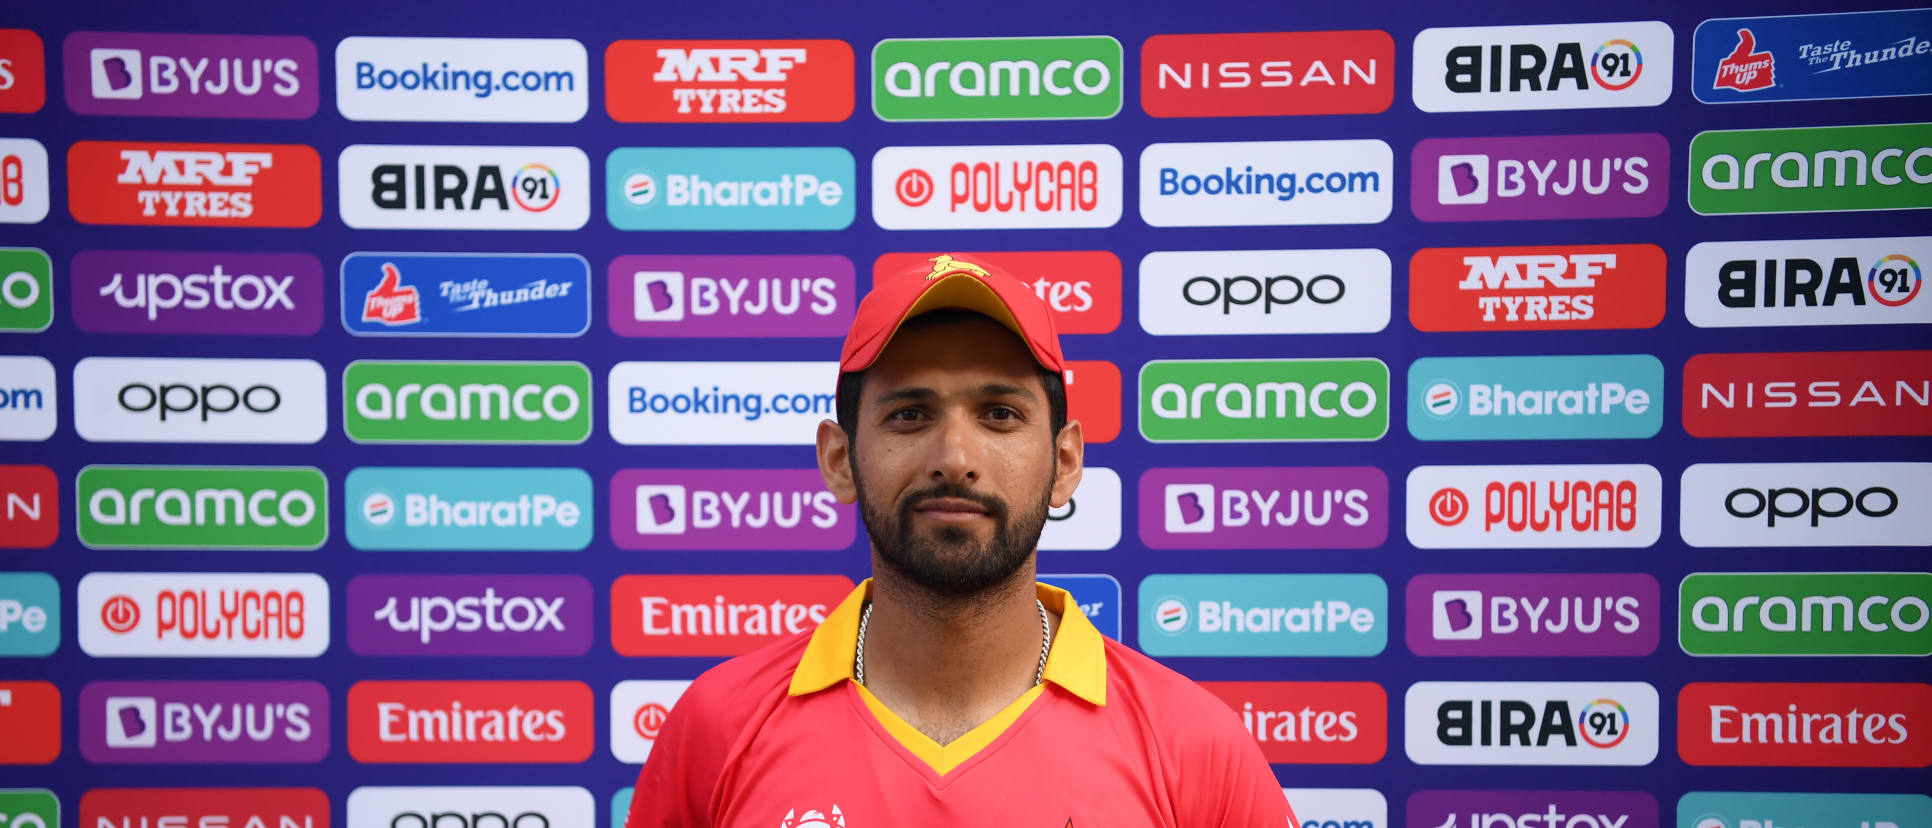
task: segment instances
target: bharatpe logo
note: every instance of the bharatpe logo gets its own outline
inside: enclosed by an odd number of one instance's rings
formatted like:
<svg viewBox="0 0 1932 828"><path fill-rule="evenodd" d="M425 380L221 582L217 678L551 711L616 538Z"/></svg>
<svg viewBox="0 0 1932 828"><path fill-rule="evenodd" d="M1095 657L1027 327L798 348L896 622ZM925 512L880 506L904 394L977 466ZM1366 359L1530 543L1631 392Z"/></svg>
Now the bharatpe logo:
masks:
<svg viewBox="0 0 1932 828"><path fill-rule="evenodd" d="M1416 36L1413 47L1412 84L1415 106L1426 112L1565 109L1658 106L1668 99L1672 87L1673 33L1668 24L1658 21L1608 23L1438 28L1425 29Z"/></svg>
<svg viewBox="0 0 1932 828"><path fill-rule="evenodd" d="M321 160L313 148L301 145L81 141L72 145L67 153L68 207L75 219L83 224L213 227L273 227L304 228L316 225L322 214Z"/></svg>
<svg viewBox="0 0 1932 828"><path fill-rule="evenodd" d="M1368 224L1384 221L1391 213L1394 188L1393 155L1388 143L1375 139L1352 140L1159 143L1149 145L1140 156L1140 209L1142 218L1150 227Z"/></svg>
<svg viewBox="0 0 1932 828"><path fill-rule="evenodd" d="M362 764L423 763L581 763L591 755L594 738L594 700L587 684L575 681L360 681L351 686L345 699L349 754ZM487 799L466 798L462 810L475 816Z"/></svg>
<svg viewBox="0 0 1932 828"><path fill-rule="evenodd" d="M325 475L314 467L90 465L81 469L75 479L76 533L85 547L101 549L255 549L318 550L328 538L329 491Z"/></svg>
<svg viewBox="0 0 1932 828"><path fill-rule="evenodd" d="M1153 335L1226 335L1379 332L1385 328L1390 317L1391 263L1386 253L1375 249L1345 250L1154 251L1143 258L1139 268L1139 311L1141 327Z"/></svg>
<svg viewBox="0 0 1932 828"><path fill-rule="evenodd" d="M1685 363L1683 385L1684 429L1695 437L1826 436L1932 436L1932 351L1914 351L1857 351L1695 355Z"/></svg>
<svg viewBox="0 0 1932 828"><path fill-rule="evenodd" d="M837 363L829 362L620 362L613 366L608 376L609 427L612 439L624 445L812 445L817 422L834 416Z"/></svg>
<svg viewBox="0 0 1932 828"><path fill-rule="evenodd" d="M573 575L364 575L355 576L349 583L346 612L350 650L364 656L581 656L589 650L592 632L592 592L588 579Z"/></svg>
<svg viewBox="0 0 1932 828"><path fill-rule="evenodd" d="M343 486L348 540L358 550L578 550L589 546L594 530L592 483L584 470L571 468L405 468L359 467L349 473Z"/></svg>
<svg viewBox="0 0 1932 828"><path fill-rule="evenodd" d="M606 158L606 218L618 230L841 230L851 225L855 214L855 162L850 152L840 147L619 147Z"/></svg>
<svg viewBox="0 0 1932 828"><path fill-rule="evenodd" d="M357 252L345 257L341 266L342 324L351 334L362 336L479 337L576 337L588 331L592 312L589 262L575 254L437 254Z"/></svg>
<svg viewBox="0 0 1932 828"><path fill-rule="evenodd" d="M1633 791L1522 791L1494 790L1471 791L1419 790L1410 795L1406 808L1405 828L1660 828L1658 803L1651 794ZM1698 828L1682 824L1677 828Z"/></svg>
<svg viewBox="0 0 1932 828"><path fill-rule="evenodd" d="M859 522L855 506L840 504L814 469L622 469L613 476L610 489L612 508L611 539L618 548L638 550L844 550L853 544Z"/></svg>
<svg viewBox="0 0 1932 828"><path fill-rule="evenodd" d="M1419 141L1412 152L1411 208L1419 219L1430 222L1618 218L1648 218L1661 214L1668 198L1670 161L1668 140L1654 133L1477 138L1432 138Z"/></svg>
<svg viewBox="0 0 1932 828"><path fill-rule="evenodd" d="M886 39L875 44L872 55L872 99L875 115L885 121L1081 119L1112 118L1122 107L1123 55L1119 41L1109 36Z"/></svg>
<svg viewBox="0 0 1932 828"><path fill-rule="evenodd" d="M354 36L339 41L335 54L336 105L343 118L353 121L522 122L579 122L588 110L588 57L582 43L572 39L385 37Z"/></svg>
<svg viewBox="0 0 1932 828"><path fill-rule="evenodd" d="M263 443L313 444L321 439L327 430L326 371L313 360L273 359L214 359L86 357L74 368L75 430L90 442Z"/></svg>
<svg viewBox="0 0 1932 828"><path fill-rule="evenodd" d="M97 763L315 763L327 756L329 743L329 693L323 685L312 681L98 681L85 684L80 699L80 748L87 761Z"/></svg>
<svg viewBox="0 0 1932 828"><path fill-rule="evenodd" d="M0 657L41 657L51 655L60 645L62 620L59 584L50 574L41 572L0 573Z"/></svg>
<svg viewBox="0 0 1932 828"><path fill-rule="evenodd" d="M609 745L614 758L626 764L642 764L647 761L654 744L676 703L692 682L688 680L629 680L616 683L612 688L609 700Z"/></svg>
<svg viewBox="0 0 1932 828"><path fill-rule="evenodd" d="M622 575L611 584L611 646L623 656L683 656L728 657L751 652L782 638L814 629L851 591L854 583L843 575Z"/></svg>
<svg viewBox="0 0 1932 828"><path fill-rule="evenodd" d="M46 251L37 248L0 248L0 333L35 333L45 330L51 323L53 312L52 266ZM0 200L0 209L4 209L4 200ZM4 148L0 148L0 155L4 155Z"/></svg>
<svg viewBox="0 0 1932 828"><path fill-rule="evenodd" d="M854 57L851 46L843 40L616 40L605 51L606 108L613 120L626 123L649 122L709 123L735 122L833 122L846 120L853 113Z"/></svg>
<svg viewBox="0 0 1932 828"><path fill-rule="evenodd" d="M580 148L563 146L430 146L356 144L344 148L337 161L341 219L348 227L362 229L575 230L587 223L591 206L589 160Z"/></svg>
<svg viewBox="0 0 1932 828"><path fill-rule="evenodd" d="M1633 657L1649 655L1656 650L1659 634L1659 585L1651 575L1640 573L1544 573L1540 574L1430 574L1413 577L1406 588L1406 639L1411 652L1421 656L1524 657Z"/></svg>
<svg viewBox="0 0 1932 828"><path fill-rule="evenodd" d="M1141 106L1152 117L1204 117L1374 113L1386 111L1393 99L1394 42L1387 32L1379 30L1188 34L1152 35L1141 45Z"/></svg>
<svg viewBox="0 0 1932 828"><path fill-rule="evenodd" d="M1139 374L1139 424L1142 437L1151 442L1377 441L1388 431L1388 368L1379 358L1354 359L1206 360L1157 360L1144 364Z"/></svg>
<svg viewBox="0 0 1932 828"><path fill-rule="evenodd" d="M1156 549L1367 549L1379 547L1386 539L1389 507L1386 475L1374 467L1259 467L1251 468L1155 468L1142 473L1139 485L1141 543Z"/></svg>
<svg viewBox="0 0 1932 828"><path fill-rule="evenodd" d="M71 272L73 315L77 327L93 333L222 334L240 335L307 336L321 329L323 278L321 263L312 255L295 253L190 253L170 251L81 251L74 256Z"/></svg>
<svg viewBox="0 0 1932 828"><path fill-rule="evenodd" d="M618 336L651 338L668 337L838 337L848 328L855 311L856 274L851 260L841 255L630 255L614 257L608 269L609 325Z"/></svg>
<svg viewBox="0 0 1932 828"><path fill-rule="evenodd" d="M92 657L315 657L327 650L329 642L329 589L323 577L310 573L189 572L155 573L93 572L81 577L76 594L78 636L82 650Z"/></svg>
<svg viewBox="0 0 1932 828"><path fill-rule="evenodd" d="M873 219L880 227L893 230L1029 228L1109 228L1119 221L1124 188L1121 156L1115 147L1104 144L1038 145L884 147L872 159Z"/></svg>
<svg viewBox="0 0 1932 828"><path fill-rule="evenodd" d="M1783 825L1800 825L1812 828L1902 828L1932 820L1932 798L1922 794L1805 793L1723 793L1692 791L1678 800L1676 828L1772 828Z"/></svg>
<svg viewBox="0 0 1932 828"><path fill-rule="evenodd" d="M1419 466L1410 472L1406 484L1406 535L1415 547L1436 549L1527 548L1644 548L1655 544L1661 533L1661 476L1653 466L1639 464L1592 465Z"/></svg>
<svg viewBox="0 0 1932 828"><path fill-rule="evenodd" d="M1652 244L1464 248L1423 248L1410 259L1410 321L1420 331L1576 330L1656 327L1664 315L1667 259L1662 248Z"/></svg>
<svg viewBox="0 0 1932 828"><path fill-rule="evenodd" d="M1692 90L1704 103L1734 103L1927 95L1932 93L1932 10L1922 8L1885 11L1709 19L1695 29Z"/></svg>
<svg viewBox="0 0 1932 828"><path fill-rule="evenodd" d="M1201 688L1224 702L1237 713L1269 764L1374 764L1385 756L1387 747L1388 703L1382 685L1371 682L1200 681ZM1386 805L1377 792L1364 790L1333 792L1356 795L1348 798L1356 807L1371 808L1384 819L1373 823L1319 821L1323 806L1335 807L1335 801L1291 799L1290 803L1301 822L1291 824L1313 828L1381 828L1386 825Z"/></svg>
<svg viewBox="0 0 1932 828"><path fill-rule="evenodd" d="M1405 694L1405 752L1412 762L1423 765L1643 766L1656 758L1662 719L1658 695L1651 684L1638 682L1417 682Z"/></svg>
<svg viewBox="0 0 1932 828"><path fill-rule="evenodd" d="M351 440L360 443L526 443L573 444L587 440L592 428L592 398L589 370L580 362L435 362L358 360L349 364L343 372L344 429Z"/></svg>
<svg viewBox="0 0 1932 828"><path fill-rule="evenodd" d="M1919 299L1932 259L1932 236L1887 238L1722 242L1705 242L1693 246L1687 256L1684 274L1686 318L1699 327L1896 324L1932 322L1932 298Z"/></svg>
<svg viewBox="0 0 1932 828"><path fill-rule="evenodd" d="M15 441L43 441L52 436L57 427L59 410L56 372L51 362L40 356L0 356L0 440Z"/></svg>
<svg viewBox="0 0 1932 828"><path fill-rule="evenodd" d="M45 218L50 205L48 156L43 145L33 139L23 138L0 138L0 166L18 171L6 176L17 183L8 188L6 198L0 198L0 223L34 224Z"/></svg>
<svg viewBox="0 0 1932 828"><path fill-rule="evenodd" d="M1700 547L1785 546L1932 546L1932 512L1922 506L1932 500L1932 463L1917 462L1873 463L1774 463L1694 464L1685 469L1680 488L1680 532L1688 545Z"/></svg>
<svg viewBox="0 0 1932 828"><path fill-rule="evenodd" d="M1680 582L1678 643L1688 655L1702 656L1932 656L1931 608L1932 574L1920 572L1801 572L1793 573L1693 573Z"/></svg>
<svg viewBox="0 0 1932 828"><path fill-rule="evenodd" d="M463 828L503 827L534 828L553 826L560 828L593 828L598 824L594 797L583 787L497 786L398 787L362 786L353 789L347 797L346 828L378 828L421 823L425 825L453 814L463 818Z"/></svg>
<svg viewBox="0 0 1932 828"><path fill-rule="evenodd" d="M1917 123L1776 129L1718 130L1699 132L1690 143L1689 205L1699 215L1825 212L1932 208L1932 134L1932 123Z"/></svg>
<svg viewBox="0 0 1932 828"><path fill-rule="evenodd" d="M1154 574L1140 581L1138 605L1142 608L1138 638L1141 648L1151 656L1292 656L1369 657L1386 649L1387 590L1385 582L1374 574L1256 574L1244 575Z"/></svg>
<svg viewBox="0 0 1932 828"><path fill-rule="evenodd" d="M1924 768L1932 764L1932 748L1923 735L1923 723L1932 716L1932 686L1924 683L1690 683L1678 695L1678 752L1686 764L1696 766L1797 767L1871 767Z"/></svg>
<svg viewBox="0 0 1932 828"><path fill-rule="evenodd" d="M68 34L63 44L66 102L77 114L231 118L307 119L316 113L319 96L319 72L316 46L308 38L292 36L86 32Z"/></svg>
<svg viewBox="0 0 1932 828"><path fill-rule="evenodd" d="M1644 355L1559 356L1423 358L1412 363L1408 374L1409 400L1407 422L1411 435L1420 440L1646 439L1658 434L1664 405L1663 366L1655 357Z"/></svg>

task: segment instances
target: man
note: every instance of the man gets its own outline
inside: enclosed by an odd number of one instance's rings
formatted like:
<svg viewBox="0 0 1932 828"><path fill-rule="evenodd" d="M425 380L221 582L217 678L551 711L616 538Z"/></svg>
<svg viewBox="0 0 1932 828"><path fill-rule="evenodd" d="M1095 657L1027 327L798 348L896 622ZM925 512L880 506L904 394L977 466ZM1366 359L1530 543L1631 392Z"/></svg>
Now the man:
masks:
<svg viewBox="0 0 1932 828"><path fill-rule="evenodd" d="M873 572L809 635L794 636L706 671L677 702L637 782L626 828L891 828L903 826L1274 828L1294 819L1257 745L1230 708L1187 679L1097 632L1066 591L1035 582L1035 547L1049 507L1068 503L1082 475L1083 441L1080 423L1066 421L1063 359L1048 309L1027 284L985 263L942 254L916 270L882 279L859 307L841 356L836 420L818 425L818 465L828 487L844 503L858 502L870 539Z"/></svg>

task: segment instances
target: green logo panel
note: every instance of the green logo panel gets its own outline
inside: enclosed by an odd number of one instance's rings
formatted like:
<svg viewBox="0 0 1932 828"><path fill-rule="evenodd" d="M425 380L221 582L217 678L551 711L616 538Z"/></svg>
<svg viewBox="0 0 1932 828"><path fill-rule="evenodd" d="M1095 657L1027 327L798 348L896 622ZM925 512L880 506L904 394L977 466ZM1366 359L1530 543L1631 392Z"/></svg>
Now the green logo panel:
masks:
<svg viewBox="0 0 1932 828"><path fill-rule="evenodd" d="M93 548L310 549L321 548L328 535L328 484L321 470L311 467L123 466L97 465L83 468L76 478L77 533L83 544Z"/></svg>
<svg viewBox="0 0 1932 828"><path fill-rule="evenodd" d="M7 828L61 828L58 799L51 790L35 788L0 789L0 826Z"/></svg>
<svg viewBox="0 0 1932 828"><path fill-rule="evenodd" d="M402 362L356 361L344 369L344 428L352 441L374 443L533 443L572 444L586 441L592 429L591 375L585 364L574 362Z"/></svg>
<svg viewBox="0 0 1932 828"><path fill-rule="evenodd" d="M953 120L1086 119L1112 118L1121 109L1124 82L1121 43L1109 36L927 39L890 39L879 42L873 51L873 105L878 118L887 121Z"/></svg>
<svg viewBox="0 0 1932 828"><path fill-rule="evenodd" d="M1932 208L1932 123L1807 128L1705 131L1691 140L1689 202L1698 214L1778 213Z"/></svg>
<svg viewBox="0 0 1932 828"><path fill-rule="evenodd" d="M1345 359L1209 360L1156 360L1143 365L1139 380L1140 433L1150 442L1370 441L1380 439L1388 429L1389 370L1384 362L1373 358Z"/></svg>
<svg viewBox="0 0 1932 828"><path fill-rule="evenodd" d="M1679 641L1686 654L1704 656L1921 656L1932 654L1932 628L1928 624L1928 603L1932 601L1932 573L1890 572L1803 572L1795 573L1693 573L1680 583Z"/></svg>
<svg viewBox="0 0 1932 828"><path fill-rule="evenodd" d="M0 332L39 332L51 325L53 311L52 266L48 254L36 248L0 248Z"/></svg>

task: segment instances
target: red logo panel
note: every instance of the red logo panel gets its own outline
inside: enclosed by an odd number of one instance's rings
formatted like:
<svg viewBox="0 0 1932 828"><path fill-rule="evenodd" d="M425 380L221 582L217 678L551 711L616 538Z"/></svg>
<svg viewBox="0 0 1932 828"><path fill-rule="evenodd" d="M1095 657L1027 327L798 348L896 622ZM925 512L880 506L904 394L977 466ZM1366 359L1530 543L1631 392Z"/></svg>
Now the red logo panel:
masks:
<svg viewBox="0 0 1932 828"><path fill-rule="evenodd" d="M1388 745L1388 699L1382 686L1373 682L1220 682L1200 682L1201 686L1230 705L1258 742L1267 761L1273 764L1371 764L1383 759Z"/></svg>
<svg viewBox="0 0 1932 828"><path fill-rule="evenodd" d="M352 685L347 696L348 743L351 756L362 763L575 763L588 759L594 743L593 697L586 683L571 681L362 681Z"/></svg>
<svg viewBox="0 0 1932 828"><path fill-rule="evenodd" d="M1088 444L1111 442L1119 436L1122 420L1121 374L1117 366L1107 361L1067 361L1065 376L1069 421L1080 421L1084 440Z"/></svg>
<svg viewBox="0 0 1932 828"><path fill-rule="evenodd" d="M1926 734L1932 723L1932 685L1909 683L1690 683L1678 696L1678 750L1686 764L1716 766L1845 767L1927 767L1932 764L1932 737Z"/></svg>
<svg viewBox="0 0 1932 828"><path fill-rule="evenodd" d="M58 484L54 473L49 467L34 465L0 465L0 548L46 548L58 538L60 521Z"/></svg>
<svg viewBox="0 0 1932 828"><path fill-rule="evenodd" d="M1122 266L1117 256L1109 251L1043 251L1035 252L990 251L957 253L962 259L985 261L1029 284L1052 312L1058 334L1109 334L1119 326L1122 310ZM924 264L937 253L889 253L880 256L874 263L874 280ZM930 199L929 188L924 195Z"/></svg>
<svg viewBox="0 0 1932 828"><path fill-rule="evenodd" d="M23 29L0 29L0 113L31 113L40 110L45 101L46 75L43 43L35 32Z"/></svg>
<svg viewBox="0 0 1932 828"><path fill-rule="evenodd" d="M1454 248L1424 248L1410 259L1410 319L1420 331L1615 329L1656 327L1664 315L1667 260L1663 249L1650 243L1615 245Z"/></svg>
<svg viewBox="0 0 1932 828"><path fill-rule="evenodd" d="M617 40L606 51L606 108L613 120L621 122L833 122L849 119L854 107L854 57L850 45L842 40Z"/></svg>
<svg viewBox="0 0 1932 828"><path fill-rule="evenodd" d="M1845 351L1789 353L1703 354L1691 357L1685 365L1683 385L1684 429L1696 437L1855 436L1932 436L1932 351Z"/></svg>
<svg viewBox="0 0 1932 828"><path fill-rule="evenodd" d="M273 826L301 826L305 828L330 828L329 796L317 788L173 788L169 789L103 788L86 791L80 799L79 825L145 826L150 825L199 826L234 826L238 828L269 828Z"/></svg>
<svg viewBox="0 0 1932 828"><path fill-rule="evenodd" d="M851 579L838 575L628 575L617 578L611 589L612 625L611 638L614 649L625 656L733 656L746 653L786 636L811 631L854 588Z"/></svg>
<svg viewBox="0 0 1932 828"><path fill-rule="evenodd" d="M84 141L75 143L68 151L69 208L79 222L96 224L238 227L311 227L321 216L321 160L313 148L301 145L123 142Z"/></svg>
<svg viewBox="0 0 1932 828"><path fill-rule="evenodd" d="M1388 32L1377 30L1349 31L1155 35L1143 44L1141 59L1141 98L1144 110L1153 117L1263 116L1385 112L1391 104L1396 80L1395 46Z"/></svg>
<svg viewBox="0 0 1932 828"><path fill-rule="evenodd" d="M55 685L44 681L0 681L0 734L4 734L4 740L0 742L0 765L44 765L54 761L61 752L61 697Z"/></svg>

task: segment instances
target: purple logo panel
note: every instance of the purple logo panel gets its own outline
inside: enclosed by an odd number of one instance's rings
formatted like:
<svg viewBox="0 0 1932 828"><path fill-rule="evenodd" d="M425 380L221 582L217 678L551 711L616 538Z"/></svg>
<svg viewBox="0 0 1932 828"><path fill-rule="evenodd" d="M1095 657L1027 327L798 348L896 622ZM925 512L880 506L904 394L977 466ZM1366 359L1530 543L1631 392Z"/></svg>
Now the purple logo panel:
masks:
<svg viewBox="0 0 1932 828"><path fill-rule="evenodd" d="M1142 474L1139 485L1140 537L1146 546L1157 549L1362 549L1378 547L1386 540L1389 504L1387 477L1375 467L1249 467L1245 468L1153 468Z"/></svg>
<svg viewBox="0 0 1932 828"><path fill-rule="evenodd" d="M592 591L587 578L571 575L362 575L351 579L348 590L347 621L351 651L365 656L570 656L588 653L592 636Z"/></svg>
<svg viewBox="0 0 1932 828"><path fill-rule="evenodd" d="M848 548L856 538L858 519L856 507L839 503L814 469L627 469L615 473L611 485L612 538L619 548L639 550L836 550Z"/></svg>
<svg viewBox="0 0 1932 828"><path fill-rule="evenodd" d="M89 763L315 763L327 756L330 738L329 699L325 686L313 681L101 681L88 683L82 688L80 710L81 751Z"/></svg>
<svg viewBox="0 0 1932 828"><path fill-rule="evenodd" d="M837 255L629 255L616 257L609 266L609 322L614 333L627 337L843 337L853 318L856 306L855 271L850 259Z"/></svg>
<svg viewBox="0 0 1932 828"><path fill-rule="evenodd" d="M1543 825L1573 828L1658 828L1658 804L1651 794L1633 791L1469 791L1419 790L1408 798L1406 812L1406 828L1483 828L1496 825L1520 825L1532 819L1541 820Z"/></svg>
<svg viewBox="0 0 1932 828"><path fill-rule="evenodd" d="M1658 216L1668 202L1670 160L1668 140L1656 133L1613 134L1479 138L1435 138L1419 141L1412 152L1411 203L1415 216L1424 221L1547 220Z"/></svg>
<svg viewBox="0 0 1932 828"><path fill-rule="evenodd" d="M1660 608L1659 584L1651 575L1640 573L1539 574L1427 574L1414 577L1407 586L1406 635L1410 651L1422 656L1645 656L1655 651L1659 640Z"/></svg>
<svg viewBox="0 0 1932 828"><path fill-rule="evenodd" d="M323 317L323 271L319 259L307 254L285 253L130 251L81 251L73 257L70 277L74 320L82 330L97 333L215 334L244 335L311 335L320 329Z"/></svg>
<svg viewBox="0 0 1932 828"><path fill-rule="evenodd" d="M70 108L79 114L235 118L304 119L317 111L320 87L316 46L307 38L290 36L219 35L96 32L72 32L64 42L65 96Z"/></svg>

